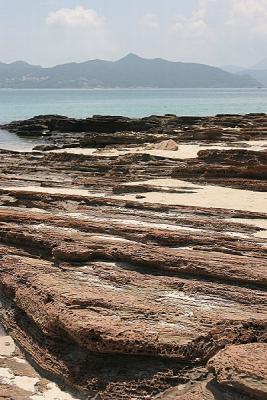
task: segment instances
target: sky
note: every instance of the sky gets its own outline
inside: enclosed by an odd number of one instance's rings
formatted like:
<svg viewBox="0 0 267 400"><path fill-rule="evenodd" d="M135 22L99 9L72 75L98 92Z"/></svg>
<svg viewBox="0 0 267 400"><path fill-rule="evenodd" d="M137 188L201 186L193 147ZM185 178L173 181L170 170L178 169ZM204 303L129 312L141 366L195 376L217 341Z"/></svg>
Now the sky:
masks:
<svg viewBox="0 0 267 400"><path fill-rule="evenodd" d="M267 57L267 0L77 0L0 0L0 61L9 63L20 59L37 65L50 66L70 62L79 62L97 58L111 60L119 59L129 53L134 53L147 58L159 57L175 61L196 62L214 65L233 65L248 67Z"/></svg>

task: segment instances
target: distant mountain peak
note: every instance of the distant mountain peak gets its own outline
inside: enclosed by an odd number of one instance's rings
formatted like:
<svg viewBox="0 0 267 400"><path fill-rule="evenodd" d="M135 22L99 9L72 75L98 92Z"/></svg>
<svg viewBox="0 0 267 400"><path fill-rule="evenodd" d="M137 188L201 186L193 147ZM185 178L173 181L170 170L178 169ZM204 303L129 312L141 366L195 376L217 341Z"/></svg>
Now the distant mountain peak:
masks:
<svg viewBox="0 0 267 400"><path fill-rule="evenodd" d="M20 66L21 65L23 66L28 65L26 66L30 65L30 64L22 60L19 60L12 62L11 65L15 65Z"/></svg>
<svg viewBox="0 0 267 400"><path fill-rule="evenodd" d="M119 61L119 62L123 61L127 61L131 62L139 60L143 60L145 59L133 53L130 53L128 54L124 57L117 61Z"/></svg>
<svg viewBox="0 0 267 400"><path fill-rule="evenodd" d="M36 68L43 68L39 65L34 65L29 63L22 60L18 60L13 62L9 64L6 65L9 65L13 67L24 67L25 69L25 67L29 68L27 67Z"/></svg>
<svg viewBox="0 0 267 400"><path fill-rule="evenodd" d="M177 62L164 60L159 58L149 59L143 58L133 53L130 53L123 58L115 62L98 60L92 60L82 63L71 63L50 67L44 68L31 65L22 61L18 61L11 64L0 65L0 88L111 88L173 88L232 87L256 87L260 86L260 80L256 80L248 76L244 76L234 75L217 68L202 64Z"/></svg>

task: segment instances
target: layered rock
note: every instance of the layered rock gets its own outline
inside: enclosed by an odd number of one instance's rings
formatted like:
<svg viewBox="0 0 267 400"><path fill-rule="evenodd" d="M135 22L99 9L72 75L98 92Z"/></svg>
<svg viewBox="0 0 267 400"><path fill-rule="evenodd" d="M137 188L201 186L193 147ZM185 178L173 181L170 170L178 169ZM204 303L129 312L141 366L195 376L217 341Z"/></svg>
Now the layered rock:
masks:
<svg viewBox="0 0 267 400"><path fill-rule="evenodd" d="M202 181L216 183L224 186L228 186L240 188L248 188L252 187L255 190L266 191L267 169L267 150L259 151L243 150L239 149L223 150L203 150L198 153L198 158L188 163L183 163L178 167L174 168L172 175L173 177L190 178L194 180L201 177Z"/></svg>
<svg viewBox="0 0 267 400"><path fill-rule="evenodd" d="M75 143L97 148L95 153L42 152L23 153L0 151L0 320L28 358L47 377L75 390L79 399L127 400L170 399L196 400L211 399L251 400L266 397L266 379L265 368L267 320L266 303L266 215L264 211L266 152L249 147L249 141L239 148L245 137L262 140L266 134L267 119L265 115L198 117L179 117L169 115L135 120L118 117L95 117L87 120L76 120L55 116L40 117L8 125L9 129L28 132L44 129L52 133L50 144L57 143L67 148L74 136ZM166 149L154 155L144 152L131 153L137 146L157 143L161 140L176 140L180 148L182 142L197 146L215 139L217 147L201 150L196 157L182 159L172 157ZM241 188L238 206L218 207L211 204L192 204L192 197L198 192L203 194L208 185L215 188ZM32 393L21 393L11 381L0 386L5 398L31 398ZM244 205L241 198L248 193L257 200L258 208ZM233 149L224 149L225 141L231 141ZM172 177L182 178L177 187ZM123 147L129 147L125 154L119 153ZM2 369L7 361L0 360ZM101 149L108 145L110 152Z"/></svg>

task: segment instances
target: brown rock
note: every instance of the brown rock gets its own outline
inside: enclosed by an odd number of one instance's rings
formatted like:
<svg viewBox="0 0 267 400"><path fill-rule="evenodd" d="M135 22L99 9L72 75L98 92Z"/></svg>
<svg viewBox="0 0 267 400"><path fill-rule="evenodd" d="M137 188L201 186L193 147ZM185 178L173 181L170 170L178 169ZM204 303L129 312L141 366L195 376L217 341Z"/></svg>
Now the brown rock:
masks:
<svg viewBox="0 0 267 400"><path fill-rule="evenodd" d="M250 396L254 399L260 399L262 400L267 398L267 344L264 343L248 344L236 346L234 345L228 347L217 354L214 358L209 361L208 366L210 370L214 373L218 382L222 385L230 387Z"/></svg>
<svg viewBox="0 0 267 400"><path fill-rule="evenodd" d="M187 205L162 204L160 199L173 193L178 197L192 192L186 181L238 187L248 190L264 190L266 161L264 153L253 151L249 150L211 150L200 152L198 158L181 161L165 155L133 154L109 156L102 151L91 154L43 153L22 153L0 150L0 301L0 318L7 330L35 364L62 383L78 391L80 397L107 400L154 400L158 394L162 399L203 400L255 400L255 387L261 387L264 378L256 365L261 358L254 351L236 361L240 371L229 356L230 371L224 359L209 373L206 367L208 360L227 346L249 344L260 346L267 338L266 319L266 249L264 235L265 212L191 206L190 199ZM267 115L188 117L181 118L171 115L138 119L97 116L83 120L51 115L16 122L7 126L10 130L23 132L47 129L52 135L41 150L57 147L80 147L80 142L89 147L112 146L117 149L172 139L177 143L207 144L216 141L238 147L244 138L264 139L267 132ZM158 178L167 179L176 175L185 182L180 189L146 181ZM2 365L22 375L23 364L15 366L12 359L1 360ZM6 395L17 400L19 393L12 394L12 386ZM155 192L156 203L148 194ZM234 217L244 219L235 223ZM138 201L145 193L145 201ZM245 374L243 364L248 365ZM245 223L250 218L253 224Z"/></svg>

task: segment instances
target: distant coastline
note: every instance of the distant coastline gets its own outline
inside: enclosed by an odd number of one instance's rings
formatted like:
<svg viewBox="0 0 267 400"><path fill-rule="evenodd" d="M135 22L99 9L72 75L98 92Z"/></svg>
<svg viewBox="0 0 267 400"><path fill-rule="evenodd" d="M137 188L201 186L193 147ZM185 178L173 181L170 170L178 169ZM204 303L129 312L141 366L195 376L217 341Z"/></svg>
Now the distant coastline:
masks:
<svg viewBox="0 0 267 400"><path fill-rule="evenodd" d="M58 87L35 88L27 87L23 88L11 87L0 87L0 91L17 91L15 90L24 91L83 91L141 91L158 91L162 90L162 91L166 90L170 91L185 90L199 91L204 90L250 90L258 90L267 89L267 86L262 86L256 87L258 86L230 87L175 87L171 88L167 87L147 87L142 87L81 87L83 88L77 87L62 87L56 88Z"/></svg>
<svg viewBox="0 0 267 400"><path fill-rule="evenodd" d="M235 87L196 87L198 88L186 87L173 88L163 87L108 87L74 88L70 87L58 88L49 87L45 88L15 88L11 87L7 88L0 87L0 91L37 91L35 92L42 91L126 91L174 91L172 92L179 91L216 91L221 90L219 91L235 90L244 91L248 90L252 91L259 90L267 90L267 87L263 86L261 87L241 87L243 88Z"/></svg>
<svg viewBox="0 0 267 400"><path fill-rule="evenodd" d="M158 58L154 59L145 59L133 54L130 54L125 57L117 61L92 60L80 63L70 63L47 68L39 66L32 65L22 61L15 62L10 64L0 63L0 88L31 89L107 89L153 88L155 89L166 88L170 89L201 88L256 88L265 86L263 82L246 73L245 75L228 72L220 68L208 65L195 63L173 62Z"/></svg>

